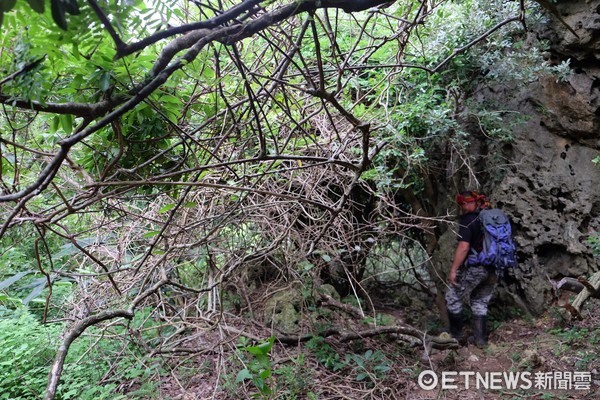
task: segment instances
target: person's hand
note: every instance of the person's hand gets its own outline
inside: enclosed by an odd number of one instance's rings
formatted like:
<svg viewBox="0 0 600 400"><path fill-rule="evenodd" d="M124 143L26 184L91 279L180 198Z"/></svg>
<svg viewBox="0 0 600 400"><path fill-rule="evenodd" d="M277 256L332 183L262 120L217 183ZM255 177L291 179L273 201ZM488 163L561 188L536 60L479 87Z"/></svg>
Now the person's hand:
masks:
<svg viewBox="0 0 600 400"><path fill-rule="evenodd" d="M448 279L449 283L454 286L458 286L458 284L456 280L457 276L457 271L452 269L449 274Z"/></svg>

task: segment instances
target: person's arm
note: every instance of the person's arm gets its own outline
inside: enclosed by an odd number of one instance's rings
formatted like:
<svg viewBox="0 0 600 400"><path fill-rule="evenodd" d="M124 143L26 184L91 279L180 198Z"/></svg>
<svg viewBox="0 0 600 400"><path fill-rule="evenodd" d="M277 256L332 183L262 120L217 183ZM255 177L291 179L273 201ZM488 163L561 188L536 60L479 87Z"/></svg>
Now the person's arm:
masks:
<svg viewBox="0 0 600 400"><path fill-rule="evenodd" d="M469 242L463 241L459 241L456 249L454 258L449 275L448 279L449 283L453 285L457 285L456 278L458 270L463 263L467 256L470 250L470 246Z"/></svg>

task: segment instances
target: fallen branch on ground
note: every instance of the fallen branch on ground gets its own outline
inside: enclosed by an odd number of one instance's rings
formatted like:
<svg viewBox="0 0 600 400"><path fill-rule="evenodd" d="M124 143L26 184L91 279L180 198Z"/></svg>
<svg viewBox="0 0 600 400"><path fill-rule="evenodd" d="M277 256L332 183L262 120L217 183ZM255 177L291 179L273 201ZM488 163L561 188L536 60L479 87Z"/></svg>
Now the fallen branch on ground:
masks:
<svg viewBox="0 0 600 400"><path fill-rule="evenodd" d="M344 342L382 335L403 335L417 339L415 340L407 340L412 343L421 343L429 355L431 349L457 349L459 346L457 341L451 338L447 339L429 335L413 327L406 325L376 326L371 325L369 328L361 331L347 331L336 328L329 329L319 334L309 334L298 336L282 336L277 338L278 341L285 344L294 344L307 341L316 336L325 337L334 337L340 342ZM356 317L362 318L362 314L359 309L351 305L342 303L325 294L321 294L322 305L336 308ZM401 337L400 339L406 340Z"/></svg>

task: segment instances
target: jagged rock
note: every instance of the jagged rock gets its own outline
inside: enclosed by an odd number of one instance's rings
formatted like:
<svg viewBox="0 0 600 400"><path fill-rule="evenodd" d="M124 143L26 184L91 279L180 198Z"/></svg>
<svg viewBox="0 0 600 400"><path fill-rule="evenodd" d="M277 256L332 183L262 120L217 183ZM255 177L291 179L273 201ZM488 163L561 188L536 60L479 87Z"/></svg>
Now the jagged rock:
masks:
<svg viewBox="0 0 600 400"><path fill-rule="evenodd" d="M339 301L341 300L340 296L338 292L332 285L328 284L323 284L316 289L317 293L318 294L325 294L330 296L336 300ZM318 295L314 297L316 298L320 298L319 297Z"/></svg>
<svg viewBox="0 0 600 400"><path fill-rule="evenodd" d="M277 292L265 303L264 312L264 321L265 325L270 326L284 333L296 333L299 328L299 323L300 315L298 311L300 309L300 305L302 298L300 292L292 288Z"/></svg>
<svg viewBox="0 0 600 400"><path fill-rule="evenodd" d="M568 54L578 59L589 59L600 60L600 42L598 39L600 36L600 1L596 0L580 0L578 1L558 1L555 5L558 12L562 18L574 31L577 35L575 35L554 16L550 17L551 24L548 25L546 30L540 33L542 38L550 40L553 46L553 50L561 54Z"/></svg>

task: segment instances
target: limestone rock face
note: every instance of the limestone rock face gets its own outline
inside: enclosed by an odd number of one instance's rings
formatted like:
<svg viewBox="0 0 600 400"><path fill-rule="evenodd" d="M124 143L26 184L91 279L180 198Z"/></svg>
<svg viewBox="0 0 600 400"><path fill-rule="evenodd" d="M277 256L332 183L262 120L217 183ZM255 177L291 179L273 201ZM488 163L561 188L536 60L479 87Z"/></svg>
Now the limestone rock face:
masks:
<svg viewBox="0 0 600 400"><path fill-rule="evenodd" d="M600 31L600 1L596 0L559 0L555 4L559 14L565 23L569 25L575 33L572 32L554 16L552 18L553 23L548 28L545 32L541 32L542 38L548 39L552 42L554 51L560 54L569 55L579 60L586 59L600 60L600 42L598 39Z"/></svg>
<svg viewBox="0 0 600 400"><path fill-rule="evenodd" d="M581 1L558 2L557 7L564 20L578 33L579 39L555 19L551 26L553 51L558 58L572 60L573 72L566 83L549 78L535 82L522 90L515 99L517 109L530 117L525 127L514 131L515 141L512 150L513 174L507 175L493 193L493 197L502 200L504 209L512 215L517 231L520 261L515 287L531 310L536 313L541 312L550 300L551 288L547 279L571 276L590 275L600 267L600 260L594 258L585 242L591 233L600 231L600 168L591 161L599 155L600 145L600 55L600 1Z"/></svg>
<svg viewBox="0 0 600 400"><path fill-rule="evenodd" d="M501 152L505 158L501 176L483 188L495 204L511 215L518 251L519 265L508 285L508 291L534 314L541 313L550 303L552 291L548 279L558 279L565 276L588 276L600 269L600 260L594 257L586 242L589 235L600 231L600 167L592 162L600 153L600 1L579 0L575 1L558 1L557 6L564 20L575 29L579 39L554 17L548 31L541 34L551 40L553 56L561 60L571 59L572 73L567 82L558 82L551 77L520 87L482 88L479 101L492 100L510 110L518 111L528 118L526 124L517 124L512 132L515 141L508 145L495 144L499 148L489 148L483 170L493 171L499 167L491 155ZM452 233L448 231L437 243L444 253L453 252ZM448 263L451 258L434 255L434 261L441 259L440 266Z"/></svg>
<svg viewBox="0 0 600 400"><path fill-rule="evenodd" d="M564 110L552 109L552 114L539 113L530 101L526 98L521 101L521 109L531 116L526 126L515 131L515 142L512 148L513 173L506 176L490 193L492 199L511 216L515 230L515 239L519 248L519 267L515 274L517 279L516 289L524 295L524 301L535 314L541 312L550 300L551 290L548 279L569 276L589 275L600 266L585 243L590 234L600 230L600 221L598 217L600 209L600 169L592 161L598 154L598 144L583 137L589 134L576 123L560 125L563 129L551 129L549 120L569 119ZM530 89L536 89L542 100L551 98L555 85L547 86L540 82ZM598 117L589 119L590 125L599 123ZM552 107L552 102L542 103Z"/></svg>

